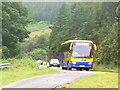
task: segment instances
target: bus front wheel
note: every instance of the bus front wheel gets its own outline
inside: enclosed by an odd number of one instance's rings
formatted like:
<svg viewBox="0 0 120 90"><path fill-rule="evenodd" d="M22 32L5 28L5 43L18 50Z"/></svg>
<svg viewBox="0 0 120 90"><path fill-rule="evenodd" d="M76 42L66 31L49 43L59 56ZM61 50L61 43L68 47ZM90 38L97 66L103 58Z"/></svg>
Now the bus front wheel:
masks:
<svg viewBox="0 0 120 90"><path fill-rule="evenodd" d="M62 66L62 70L67 70L67 68L63 67Z"/></svg>
<svg viewBox="0 0 120 90"><path fill-rule="evenodd" d="M78 72L79 70L82 71L82 68L76 68Z"/></svg>
<svg viewBox="0 0 120 90"><path fill-rule="evenodd" d="M89 71L89 68L84 69L87 71Z"/></svg>

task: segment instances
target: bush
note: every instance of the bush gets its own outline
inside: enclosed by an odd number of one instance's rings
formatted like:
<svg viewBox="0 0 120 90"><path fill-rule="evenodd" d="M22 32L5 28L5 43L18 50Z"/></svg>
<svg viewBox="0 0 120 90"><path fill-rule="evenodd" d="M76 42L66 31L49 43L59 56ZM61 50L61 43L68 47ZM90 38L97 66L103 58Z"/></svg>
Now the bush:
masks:
<svg viewBox="0 0 120 90"><path fill-rule="evenodd" d="M13 63L12 67L17 69L17 68L21 69L32 68L37 68L39 66L37 65L35 60L22 59L18 60L17 60Z"/></svg>
<svg viewBox="0 0 120 90"><path fill-rule="evenodd" d="M11 63L11 64L16 60L18 59L13 58L9 58L7 59L2 59L2 63Z"/></svg>
<svg viewBox="0 0 120 90"><path fill-rule="evenodd" d="M18 59L10 58L8 59L4 59L2 63L10 63L9 67L10 66L7 70L11 70L9 71L13 70L11 71L16 70L30 69L37 69L38 67L38 63L37 65L35 60L25 59Z"/></svg>
<svg viewBox="0 0 120 90"><path fill-rule="evenodd" d="M47 53L46 50L39 48L40 49L36 49L30 52L29 55L32 56L33 59L36 60L44 60Z"/></svg>

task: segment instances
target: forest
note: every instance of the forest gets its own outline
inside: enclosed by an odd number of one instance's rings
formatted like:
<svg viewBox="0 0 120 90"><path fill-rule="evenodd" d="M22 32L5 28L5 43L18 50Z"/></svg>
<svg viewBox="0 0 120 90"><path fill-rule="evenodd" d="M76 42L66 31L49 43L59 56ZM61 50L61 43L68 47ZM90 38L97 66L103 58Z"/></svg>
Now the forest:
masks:
<svg viewBox="0 0 120 90"><path fill-rule="evenodd" d="M61 43L62 43L67 40L91 40L97 45L98 49L95 53L95 62L97 62L97 64L108 64L117 65L118 63L118 54L119 50L118 45L118 28L120 16L120 3L112 2L97 2L93 3L89 2L85 3L80 2L78 3L64 3L60 9L59 14L57 18L55 24L54 22L54 27L52 27L52 31L53 30L50 36L49 55L52 59L52 57L56 57L59 55L61 47Z"/></svg>
<svg viewBox="0 0 120 90"><path fill-rule="evenodd" d="M63 3L64 2L24 2L27 7L29 8L29 12L28 13L33 17L34 21L34 22L43 21L47 21L49 23L53 24L59 11L59 9Z"/></svg>
<svg viewBox="0 0 120 90"><path fill-rule="evenodd" d="M39 59L44 60L45 56L46 56L48 51L49 36L49 29L45 34L40 33L41 35L41 36L39 35L32 38L30 37L30 33L32 33L34 31L48 29L49 26L48 25L54 21L56 17L60 7L63 4L61 3L51 3L43 2L45 3L38 2L40 3L22 2L3 2L2 5L2 27L2 57L3 59L14 58L22 59L22 58L26 57L30 59L31 56L33 60L34 59L37 60Z"/></svg>
<svg viewBox="0 0 120 90"><path fill-rule="evenodd" d="M10 2L4 3L6 2L2 3L2 27L2 46L3 44L2 51L2 57L3 59L12 58L23 58L26 56L31 57L36 60L41 59L37 57L39 57L43 60L44 59L46 55L50 58L57 58L60 52L61 47L61 43L62 43L67 40L91 40L97 45L98 49L95 53L95 62L98 64L107 64L118 65L118 60L119 60L118 56L119 50L118 46L119 38L119 34L118 30L119 30L120 8L120 3L118 2L77 2L55 3L33 3L25 2L27 3L14 2ZM38 23L44 22L44 21L54 25L51 27L52 31L53 32L46 33L40 36L37 36L28 40L29 34L31 33L26 27L30 24L36 23L39 25Z"/></svg>
<svg viewBox="0 0 120 90"><path fill-rule="evenodd" d="M48 61L53 58L58 58L61 51L61 43L62 43L68 40L90 40L94 42L97 46L97 51L94 52L94 64L92 69L88 72L80 71L81 70L75 71L76 75L78 74L87 76L76 80L75 82L65 82L66 86L61 86L60 88L71 88L67 86L73 85L73 88L88 88L105 88L118 89L118 65L120 64L119 55L120 50L119 45L120 39L120 2L61 2L63 3L55 2L15 2L0 2L0 8L2 5L2 9L0 9L0 54L1 57L0 62L1 65L8 64L8 67L1 68L0 72L2 76L0 79L0 88L22 80L33 77L37 76L42 76L39 80L41 80L44 75L53 74L58 75L62 73L61 68L57 69L49 68L47 67ZM31 82L35 84L35 88L38 83L42 83L37 80L38 79L32 78L37 81L31 81L26 84L33 86L29 83ZM66 75L67 75L74 73L74 69L73 71L65 70ZM36 63L40 60L43 60L43 65ZM44 78L49 81L53 78ZM54 78L57 80L60 76ZM60 77L64 79L64 75ZM71 77L68 77L65 81ZM40 68L42 66L46 67ZM93 75L95 73L98 75ZM52 77L52 75L48 75L50 76ZM58 88L60 87L53 87Z"/></svg>

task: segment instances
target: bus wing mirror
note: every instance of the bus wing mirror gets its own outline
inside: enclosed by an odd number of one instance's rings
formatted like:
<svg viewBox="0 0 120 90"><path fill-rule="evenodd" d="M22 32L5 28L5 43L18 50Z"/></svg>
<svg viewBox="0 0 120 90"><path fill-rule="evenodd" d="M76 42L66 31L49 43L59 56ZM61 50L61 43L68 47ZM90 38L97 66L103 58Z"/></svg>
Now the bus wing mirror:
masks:
<svg viewBox="0 0 120 90"><path fill-rule="evenodd" d="M69 49L72 50L72 46L70 46Z"/></svg>
<svg viewBox="0 0 120 90"><path fill-rule="evenodd" d="M72 50L72 44L71 42L69 49Z"/></svg>
<svg viewBox="0 0 120 90"><path fill-rule="evenodd" d="M97 48L96 44L92 44L94 45L94 49L96 52Z"/></svg>

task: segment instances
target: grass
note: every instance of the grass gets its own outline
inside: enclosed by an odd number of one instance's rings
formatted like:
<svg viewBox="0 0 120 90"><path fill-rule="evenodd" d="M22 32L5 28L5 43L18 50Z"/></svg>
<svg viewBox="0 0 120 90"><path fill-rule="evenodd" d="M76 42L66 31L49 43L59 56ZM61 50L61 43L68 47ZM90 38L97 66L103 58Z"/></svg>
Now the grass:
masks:
<svg viewBox="0 0 120 90"><path fill-rule="evenodd" d="M39 22L34 23L36 24L29 24L26 28L27 30L31 32L43 30L49 29L49 26L52 24L49 24L43 21Z"/></svg>
<svg viewBox="0 0 120 90"><path fill-rule="evenodd" d="M46 68L46 69L41 70L35 69L30 69L15 71L6 71L8 72L4 71L1 71L0 73L2 73L2 80L1 79L0 81L3 81L1 82L2 84L1 88L2 87L15 82L21 80L32 77L37 76L45 75L58 73L58 71L51 69Z"/></svg>
<svg viewBox="0 0 120 90"><path fill-rule="evenodd" d="M61 86L61 88L118 88L118 73L108 73L104 74L99 74L86 77L81 78L71 83L64 86Z"/></svg>
<svg viewBox="0 0 120 90"><path fill-rule="evenodd" d="M34 60L15 60L13 64L7 69L0 71L1 75L0 73L1 77L0 75L1 79L0 77L0 83L2 83L0 86L1 87L3 87L7 85L18 81L21 80L32 77L37 76L45 75L58 73L59 71L48 68L43 68L42 70L38 69L38 65L36 64Z"/></svg>
<svg viewBox="0 0 120 90"><path fill-rule="evenodd" d="M92 68L94 69L90 69L90 71L95 71L108 72L114 72L118 73L118 70L116 69L102 69Z"/></svg>
<svg viewBox="0 0 120 90"><path fill-rule="evenodd" d="M93 69L90 69L90 71L95 71L108 72L117 72L118 74L118 66L116 64L116 66L113 64L105 65L107 64L98 64L94 63Z"/></svg>
<svg viewBox="0 0 120 90"><path fill-rule="evenodd" d="M0 64L2 64L2 60L0 60Z"/></svg>
<svg viewBox="0 0 120 90"><path fill-rule="evenodd" d="M29 37L32 38L36 36L42 36L40 35L45 34L49 35L52 30L51 29L47 29L47 30L40 31L32 32L30 33Z"/></svg>

